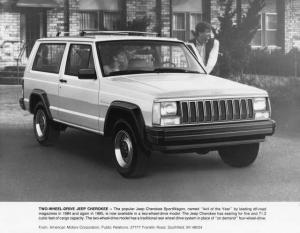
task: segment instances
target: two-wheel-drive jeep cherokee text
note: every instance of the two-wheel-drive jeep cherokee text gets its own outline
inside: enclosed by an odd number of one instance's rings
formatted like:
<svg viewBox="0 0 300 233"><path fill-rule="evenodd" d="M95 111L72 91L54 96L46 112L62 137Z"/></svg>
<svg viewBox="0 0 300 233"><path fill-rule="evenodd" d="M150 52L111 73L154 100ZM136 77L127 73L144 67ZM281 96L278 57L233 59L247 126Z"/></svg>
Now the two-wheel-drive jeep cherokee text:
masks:
<svg viewBox="0 0 300 233"><path fill-rule="evenodd" d="M33 126L36 139L41 145L53 144L62 130L69 126L89 131L112 138L112 144L116 169L125 177L139 176L143 174L151 151L174 152L190 152L205 153L211 150L217 150L225 163L235 167L249 166L257 157L260 142L264 141L265 136L274 134L275 122L270 119L271 113L270 102L266 91L217 77L208 75L186 44L176 39L121 34L111 35L89 35L74 37L61 37L38 39L33 48L24 74L23 87L23 96L20 100L21 107L33 113Z"/></svg>

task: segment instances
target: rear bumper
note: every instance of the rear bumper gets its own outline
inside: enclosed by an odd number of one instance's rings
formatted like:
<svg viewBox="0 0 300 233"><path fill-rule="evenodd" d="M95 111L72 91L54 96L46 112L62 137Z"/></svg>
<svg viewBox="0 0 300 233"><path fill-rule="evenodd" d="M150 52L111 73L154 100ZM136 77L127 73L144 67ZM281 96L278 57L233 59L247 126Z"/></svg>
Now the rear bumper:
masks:
<svg viewBox="0 0 300 233"><path fill-rule="evenodd" d="M22 109L25 110L26 110L26 108L24 98L20 98L19 100L19 104Z"/></svg>
<svg viewBox="0 0 300 233"><path fill-rule="evenodd" d="M152 151L153 150L167 152L195 151L203 149L208 149L213 150L220 147L233 145L255 143L264 141L265 137L273 134L275 130L275 121L271 120L266 120L264 121L242 122L204 125L190 126L166 127L150 127L146 129L146 135L147 141Z"/></svg>

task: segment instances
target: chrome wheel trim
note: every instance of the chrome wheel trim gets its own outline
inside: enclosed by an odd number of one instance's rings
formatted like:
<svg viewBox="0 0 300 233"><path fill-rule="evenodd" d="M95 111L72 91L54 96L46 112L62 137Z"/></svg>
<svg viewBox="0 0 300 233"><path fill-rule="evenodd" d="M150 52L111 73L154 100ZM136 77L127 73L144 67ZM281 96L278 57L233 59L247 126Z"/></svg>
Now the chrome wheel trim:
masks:
<svg viewBox="0 0 300 233"><path fill-rule="evenodd" d="M46 116L43 110L39 109L36 114L35 122L35 126L38 137L43 137L45 133L47 126Z"/></svg>
<svg viewBox="0 0 300 233"><path fill-rule="evenodd" d="M131 138L127 132L123 130L119 130L121 131L118 131L115 137L114 143L114 147L116 159L119 165L123 168L127 168L131 165L133 157L133 147Z"/></svg>

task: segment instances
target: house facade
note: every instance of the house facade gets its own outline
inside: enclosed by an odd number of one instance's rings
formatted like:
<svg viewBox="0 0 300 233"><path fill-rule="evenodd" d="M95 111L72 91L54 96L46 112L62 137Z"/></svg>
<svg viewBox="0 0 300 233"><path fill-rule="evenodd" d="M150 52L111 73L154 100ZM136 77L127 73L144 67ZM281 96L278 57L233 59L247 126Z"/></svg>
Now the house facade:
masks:
<svg viewBox="0 0 300 233"><path fill-rule="evenodd" d="M194 30L196 24L201 21L206 21L211 22L214 27L218 29L218 16L222 13L222 9L226 0L108 0L0 0L0 69L6 66L15 66L17 62L25 64L36 38L55 36L58 31L67 31L75 33L81 30L117 30L120 26L120 22L122 23L145 17L149 19L148 31L156 32L163 36L177 37L182 40L188 40L192 38L191 30ZM261 19L260 27L252 43L253 48L280 48L287 53L294 47L300 47L300 0L265 0L266 4L260 15ZM237 21L246 13L248 0L238 0L233 4L237 9Z"/></svg>

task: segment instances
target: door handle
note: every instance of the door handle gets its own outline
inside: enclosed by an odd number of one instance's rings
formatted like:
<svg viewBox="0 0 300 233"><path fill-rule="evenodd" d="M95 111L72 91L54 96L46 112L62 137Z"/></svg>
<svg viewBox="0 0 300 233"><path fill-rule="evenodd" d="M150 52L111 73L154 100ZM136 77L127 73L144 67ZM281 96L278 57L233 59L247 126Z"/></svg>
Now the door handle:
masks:
<svg viewBox="0 0 300 233"><path fill-rule="evenodd" d="M63 83L67 83L67 80L63 79L59 79L60 82Z"/></svg>

